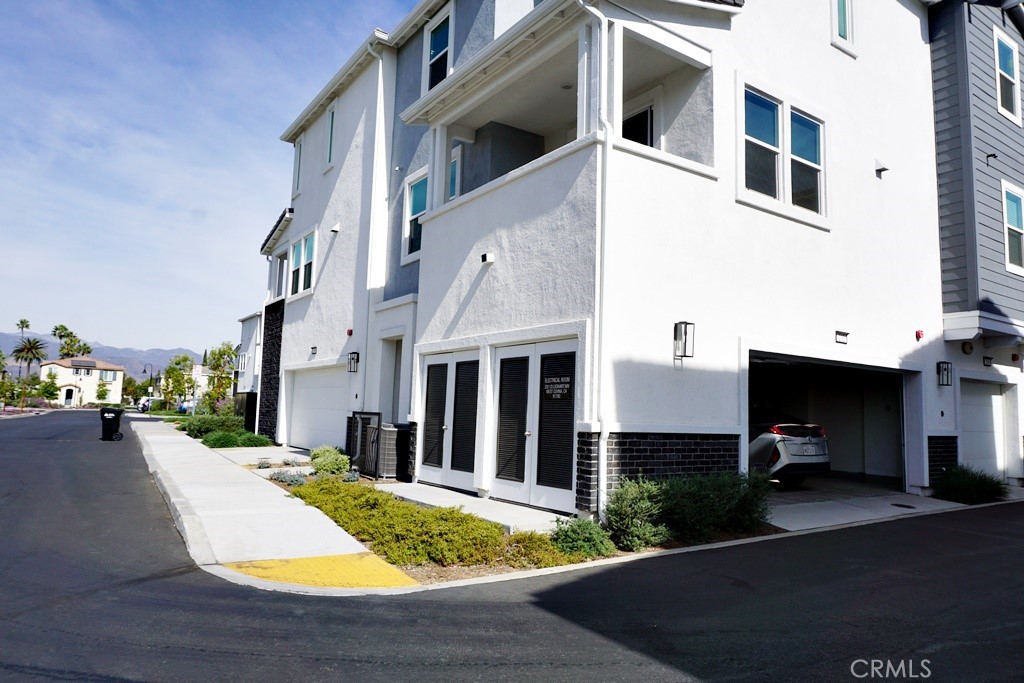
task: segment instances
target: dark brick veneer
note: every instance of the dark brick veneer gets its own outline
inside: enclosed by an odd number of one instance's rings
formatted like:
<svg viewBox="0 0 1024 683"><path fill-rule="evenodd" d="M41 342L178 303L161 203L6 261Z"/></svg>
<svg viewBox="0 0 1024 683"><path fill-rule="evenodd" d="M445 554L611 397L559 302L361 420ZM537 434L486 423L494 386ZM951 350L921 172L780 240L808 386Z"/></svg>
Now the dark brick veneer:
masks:
<svg viewBox="0 0 1024 683"><path fill-rule="evenodd" d="M739 436L734 434L620 433L610 433L608 440L608 486L610 491L618 488L621 479L642 476L653 479L659 479L677 475L705 474L717 472L734 472L738 470L739 458Z"/></svg>
<svg viewBox="0 0 1024 683"><path fill-rule="evenodd" d="M577 434L576 507L578 511L594 512L598 510L597 492L599 487L598 480L598 451L599 433L581 432Z"/></svg>
<svg viewBox="0 0 1024 683"><path fill-rule="evenodd" d="M932 486L946 468L958 465L958 437L954 436L928 436L928 462L929 482Z"/></svg>
<svg viewBox="0 0 1024 683"><path fill-rule="evenodd" d="M284 300L279 300L265 307L263 317L264 333L263 331L262 365L259 395L258 433L276 441L280 383L280 360L284 313Z"/></svg>

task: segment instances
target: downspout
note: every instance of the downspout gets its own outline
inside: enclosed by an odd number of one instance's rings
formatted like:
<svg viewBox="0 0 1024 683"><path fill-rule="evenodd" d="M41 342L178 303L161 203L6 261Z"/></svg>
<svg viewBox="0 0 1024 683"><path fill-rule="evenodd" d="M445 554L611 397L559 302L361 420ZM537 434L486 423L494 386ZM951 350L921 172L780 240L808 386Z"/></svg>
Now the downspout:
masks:
<svg viewBox="0 0 1024 683"><path fill-rule="evenodd" d="M599 183L600 200L598 220L597 258L594 349L595 363L594 377L596 418L600 426L598 445L598 483L597 504L599 517L603 518L607 500L608 430L605 423L603 407L604 399L602 390L605 269L605 248L607 204L607 183L612 131L607 112L608 74L608 19L600 11L581 0L576 0L579 6L594 17L599 23L599 90L598 117L601 133L600 140L602 155Z"/></svg>
<svg viewBox="0 0 1024 683"><path fill-rule="evenodd" d="M372 40L366 43L366 51L377 60L376 112L374 126L374 154L371 175L373 181L370 193L370 208L368 218L367 260L366 267L367 271L365 296L366 308L363 336L364 343L361 379L360 399L358 404L361 410L365 408L366 389L368 372L367 367L369 356L369 330L372 305L370 300L371 284L370 280L373 276L373 267L375 259L374 239L376 230L377 204L377 191L378 155L383 154L381 142L383 119L383 110L384 68L383 53L375 50Z"/></svg>

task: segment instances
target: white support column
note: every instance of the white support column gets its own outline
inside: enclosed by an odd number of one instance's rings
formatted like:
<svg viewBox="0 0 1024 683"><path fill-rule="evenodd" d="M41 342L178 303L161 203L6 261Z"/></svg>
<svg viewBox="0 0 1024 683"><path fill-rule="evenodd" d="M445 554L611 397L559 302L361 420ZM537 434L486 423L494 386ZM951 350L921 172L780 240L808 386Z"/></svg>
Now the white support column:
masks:
<svg viewBox="0 0 1024 683"><path fill-rule="evenodd" d="M432 128L432 139L431 162L429 172L430 201L427 209L439 208L445 203L449 194L449 167L451 160L451 139L447 126L440 125Z"/></svg>
<svg viewBox="0 0 1024 683"><path fill-rule="evenodd" d="M617 135L622 129L623 75L623 32L621 24L617 22L609 22L608 41L608 64L604 67L608 69L607 105L608 119Z"/></svg>
<svg viewBox="0 0 1024 683"><path fill-rule="evenodd" d="M596 94L599 90L595 77L593 65L600 62L594 57L597 41L595 37L596 33L592 24L587 23L580 26L578 33L577 104L577 138L581 138L593 131L598 129Z"/></svg>

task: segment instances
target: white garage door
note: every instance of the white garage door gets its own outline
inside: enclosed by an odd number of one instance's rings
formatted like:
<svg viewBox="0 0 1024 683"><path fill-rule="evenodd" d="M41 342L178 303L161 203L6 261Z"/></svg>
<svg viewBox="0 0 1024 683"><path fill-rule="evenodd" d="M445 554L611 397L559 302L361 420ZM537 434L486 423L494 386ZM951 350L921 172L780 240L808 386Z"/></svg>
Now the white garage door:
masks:
<svg viewBox="0 0 1024 683"><path fill-rule="evenodd" d="M323 444L345 446L346 424L348 412L348 374L344 368L342 367L293 373L291 397L289 404L289 424L288 441L289 445L310 449Z"/></svg>
<svg viewBox="0 0 1024 683"><path fill-rule="evenodd" d="M963 381L961 385L961 432L959 452L961 464L1002 477L1004 473L1004 433L1003 402L1001 385L986 383Z"/></svg>

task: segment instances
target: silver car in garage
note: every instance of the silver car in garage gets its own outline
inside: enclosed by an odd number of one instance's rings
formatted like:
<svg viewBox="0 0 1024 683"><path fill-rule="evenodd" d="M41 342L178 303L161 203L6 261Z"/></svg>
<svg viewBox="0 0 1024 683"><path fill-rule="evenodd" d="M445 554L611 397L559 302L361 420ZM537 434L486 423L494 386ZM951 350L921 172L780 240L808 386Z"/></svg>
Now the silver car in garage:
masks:
<svg viewBox="0 0 1024 683"><path fill-rule="evenodd" d="M750 428L749 461L749 471L762 471L785 488L798 486L807 475L828 473L830 468L827 437L823 426L786 416L767 421L759 420Z"/></svg>

